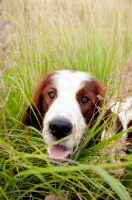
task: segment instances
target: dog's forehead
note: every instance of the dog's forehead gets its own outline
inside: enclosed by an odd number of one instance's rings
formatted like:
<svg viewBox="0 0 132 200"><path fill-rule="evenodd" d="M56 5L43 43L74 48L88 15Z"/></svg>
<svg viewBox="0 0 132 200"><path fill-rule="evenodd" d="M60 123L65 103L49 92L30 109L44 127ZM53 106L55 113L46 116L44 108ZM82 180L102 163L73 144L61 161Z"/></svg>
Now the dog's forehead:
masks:
<svg viewBox="0 0 132 200"><path fill-rule="evenodd" d="M62 71L58 71L54 74L53 79L53 81L55 85L59 91L67 92L68 90L68 92L73 91L71 92L76 92L80 89L81 89L85 81L91 81L92 76L88 73L76 71L64 70L60 70Z"/></svg>

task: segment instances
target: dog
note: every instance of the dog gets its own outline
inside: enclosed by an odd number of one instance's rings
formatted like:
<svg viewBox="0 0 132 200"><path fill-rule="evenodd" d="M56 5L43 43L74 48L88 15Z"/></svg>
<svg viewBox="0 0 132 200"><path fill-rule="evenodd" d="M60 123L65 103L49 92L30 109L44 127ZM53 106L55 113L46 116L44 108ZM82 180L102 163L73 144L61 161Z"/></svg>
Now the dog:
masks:
<svg viewBox="0 0 132 200"><path fill-rule="evenodd" d="M81 141L86 131L86 127L92 127L96 122L105 103L105 88L103 84L89 73L82 72L78 71L66 70L62 70L54 72L45 74L41 81L38 84L32 101L28 108L27 108L22 121L22 124L26 126L32 126L39 130L42 130L42 133L44 140L48 147L47 150L50 158L53 159L62 161L72 156L78 148ZM107 109L103 119L107 119L112 113L116 113L116 118L113 124L114 128L114 133L117 133L131 126L132 124L132 107L131 105L130 115L127 120L127 125L125 125L126 118L124 111L120 114L117 112L119 105L114 105L111 109ZM101 139L103 139L108 136L108 131L109 130L105 129L102 134ZM128 135L129 142L132 138L132 132L130 131ZM125 103L121 105L125 107ZM121 116L124 115L124 118ZM132 104L132 98L131 101Z"/></svg>

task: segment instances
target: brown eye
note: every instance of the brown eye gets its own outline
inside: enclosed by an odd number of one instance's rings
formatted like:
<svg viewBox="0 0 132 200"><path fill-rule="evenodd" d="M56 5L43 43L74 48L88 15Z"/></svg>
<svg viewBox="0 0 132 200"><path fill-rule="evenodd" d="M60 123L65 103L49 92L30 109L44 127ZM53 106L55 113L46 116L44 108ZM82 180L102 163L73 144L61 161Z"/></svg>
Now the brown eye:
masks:
<svg viewBox="0 0 132 200"><path fill-rule="evenodd" d="M49 92L48 95L50 99L54 99L55 97L55 93L53 92Z"/></svg>
<svg viewBox="0 0 132 200"><path fill-rule="evenodd" d="M84 96L81 101L82 104L85 104L89 102L91 100L86 96Z"/></svg>

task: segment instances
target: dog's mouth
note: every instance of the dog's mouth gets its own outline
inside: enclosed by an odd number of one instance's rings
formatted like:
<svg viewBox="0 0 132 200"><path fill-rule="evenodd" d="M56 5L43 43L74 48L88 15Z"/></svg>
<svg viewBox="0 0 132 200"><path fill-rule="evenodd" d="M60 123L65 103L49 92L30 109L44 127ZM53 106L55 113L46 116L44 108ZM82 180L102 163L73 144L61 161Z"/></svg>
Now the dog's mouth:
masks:
<svg viewBox="0 0 132 200"><path fill-rule="evenodd" d="M67 147L63 145L58 144L53 146L52 146L47 149L49 156L51 159L56 160L61 162L65 161L65 159L71 158L72 154L73 156L74 150L73 148L67 148Z"/></svg>

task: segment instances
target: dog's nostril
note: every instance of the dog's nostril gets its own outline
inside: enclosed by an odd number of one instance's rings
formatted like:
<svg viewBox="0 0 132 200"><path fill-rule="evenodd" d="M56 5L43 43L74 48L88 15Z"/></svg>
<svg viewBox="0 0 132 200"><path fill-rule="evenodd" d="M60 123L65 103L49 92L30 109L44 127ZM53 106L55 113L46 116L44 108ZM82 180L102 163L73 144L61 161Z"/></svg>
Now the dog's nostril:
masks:
<svg viewBox="0 0 132 200"><path fill-rule="evenodd" d="M69 125L68 127L64 127L64 130L63 130L65 134L68 134L70 132L71 128Z"/></svg>
<svg viewBox="0 0 132 200"><path fill-rule="evenodd" d="M49 129L50 133L58 139L64 138L64 137L68 136L71 132L73 127L70 121L66 119L65 119L55 118L57 119L53 119L49 124Z"/></svg>
<svg viewBox="0 0 132 200"><path fill-rule="evenodd" d="M53 124L49 125L50 132L56 132L57 130L57 126L55 125L51 125Z"/></svg>

